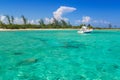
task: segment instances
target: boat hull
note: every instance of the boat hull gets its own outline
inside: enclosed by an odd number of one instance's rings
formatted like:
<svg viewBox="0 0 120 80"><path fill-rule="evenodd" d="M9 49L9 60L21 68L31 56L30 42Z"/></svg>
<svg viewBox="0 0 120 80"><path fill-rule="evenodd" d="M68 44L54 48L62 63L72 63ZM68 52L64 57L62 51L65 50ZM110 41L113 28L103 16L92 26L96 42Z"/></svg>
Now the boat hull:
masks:
<svg viewBox="0 0 120 80"><path fill-rule="evenodd" d="M92 30L85 30L87 31L79 30L78 33L90 33L94 30L90 29Z"/></svg>

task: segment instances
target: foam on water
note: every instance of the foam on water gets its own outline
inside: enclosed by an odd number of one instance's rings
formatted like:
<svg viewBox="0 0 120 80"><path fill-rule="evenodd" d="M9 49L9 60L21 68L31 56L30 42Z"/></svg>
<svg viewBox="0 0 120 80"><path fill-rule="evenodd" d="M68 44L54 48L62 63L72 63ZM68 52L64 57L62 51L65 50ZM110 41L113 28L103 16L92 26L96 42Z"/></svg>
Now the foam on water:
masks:
<svg viewBox="0 0 120 80"><path fill-rule="evenodd" d="M77 34L77 30L69 30L65 31L63 30L57 31L22 31L4 32L0 32L0 80L120 80L120 31L118 30L97 30L92 33L88 34Z"/></svg>

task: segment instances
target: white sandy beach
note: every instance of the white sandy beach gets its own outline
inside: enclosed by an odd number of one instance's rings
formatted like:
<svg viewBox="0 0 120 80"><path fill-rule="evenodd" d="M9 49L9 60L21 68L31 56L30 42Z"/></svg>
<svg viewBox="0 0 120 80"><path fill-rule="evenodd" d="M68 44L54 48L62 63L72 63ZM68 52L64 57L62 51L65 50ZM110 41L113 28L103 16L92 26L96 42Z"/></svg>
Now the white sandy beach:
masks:
<svg viewBox="0 0 120 80"><path fill-rule="evenodd" d="M40 31L45 30L80 30L78 29L0 29L0 31L24 31L37 30L42 30ZM96 30L120 30L120 29L93 29Z"/></svg>
<svg viewBox="0 0 120 80"><path fill-rule="evenodd" d="M23 31L36 30L79 30L77 29L0 29L0 31Z"/></svg>

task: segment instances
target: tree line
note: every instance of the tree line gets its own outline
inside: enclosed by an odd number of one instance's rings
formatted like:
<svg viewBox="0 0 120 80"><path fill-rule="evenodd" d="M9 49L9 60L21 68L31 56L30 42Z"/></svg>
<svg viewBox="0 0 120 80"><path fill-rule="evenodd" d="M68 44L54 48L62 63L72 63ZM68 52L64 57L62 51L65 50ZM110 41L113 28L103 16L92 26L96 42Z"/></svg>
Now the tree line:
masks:
<svg viewBox="0 0 120 80"><path fill-rule="evenodd" d="M71 23L64 20L58 20L54 18L53 17L53 22L51 23L45 24L45 21L42 19L41 19L37 22L40 24L33 24L29 23L27 18L23 15L21 17L23 24L16 24L15 22L15 18L12 16L7 15L5 16L6 18L8 23L4 23L4 22L0 20L0 28L7 29L26 29L31 28L35 29L44 28L80 28L84 25L86 24L81 24L78 26L74 26L70 24ZM89 23L88 26L89 28L93 28Z"/></svg>

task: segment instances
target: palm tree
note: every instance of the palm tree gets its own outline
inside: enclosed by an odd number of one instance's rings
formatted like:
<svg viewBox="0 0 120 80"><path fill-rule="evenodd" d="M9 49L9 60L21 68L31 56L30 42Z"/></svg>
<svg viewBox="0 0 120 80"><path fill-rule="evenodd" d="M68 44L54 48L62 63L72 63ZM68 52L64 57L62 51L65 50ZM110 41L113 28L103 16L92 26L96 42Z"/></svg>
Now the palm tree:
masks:
<svg viewBox="0 0 120 80"><path fill-rule="evenodd" d="M90 25L92 24L88 24L87 26L88 28L92 28L94 27Z"/></svg>
<svg viewBox="0 0 120 80"><path fill-rule="evenodd" d="M0 19L0 28L6 28L8 27L4 24L6 23L3 23Z"/></svg>
<svg viewBox="0 0 120 80"><path fill-rule="evenodd" d="M61 20L62 27L64 28L68 26L68 24L65 20Z"/></svg>
<svg viewBox="0 0 120 80"><path fill-rule="evenodd" d="M23 21L24 25L28 24L27 23L27 20L24 16L23 14L21 17Z"/></svg>
<svg viewBox="0 0 120 80"><path fill-rule="evenodd" d="M68 26L69 28L73 28L73 27L70 22L68 22Z"/></svg>
<svg viewBox="0 0 120 80"><path fill-rule="evenodd" d="M53 27L56 28L61 28L62 27L61 22L62 21L60 21L55 18L53 18Z"/></svg>
<svg viewBox="0 0 120 80"><path fill-rule="evenodd" d="M111 29L112 27L112 25L110 24L108 24L108 28Z"/></svg>
<svg viewBox="0 0 120 80"><path fill-rule="evenodd" d="M41 19L38 21L40 25L40 27L44 27L45 25L44 21L45 20Z"/></svg>
<svg viewBox="0 0 120 80"><path fill-rule="evenodd" d="M59 21L57 19L53 18L53 21L54 25L57 25L55 26L59 25Z"/></svg>
<svg viewBox="0 0 120 80"><path fill-rule="evenodd" d="M15 17L11 16L11 21L13 25L14 23L14 18Z"/></svg>
<svg viewBox="0 0 120 80"><path fill-rule="evenodd" d="M0 29L3 25L3 23L0 19Z"/></svg>
<svg viewBox="0 0 120 80"><path fill-rule="evenodd" d="M9 25L11 25L11 23L10 16L8 15L6 15L6 17L8 21Z"/></svg>

